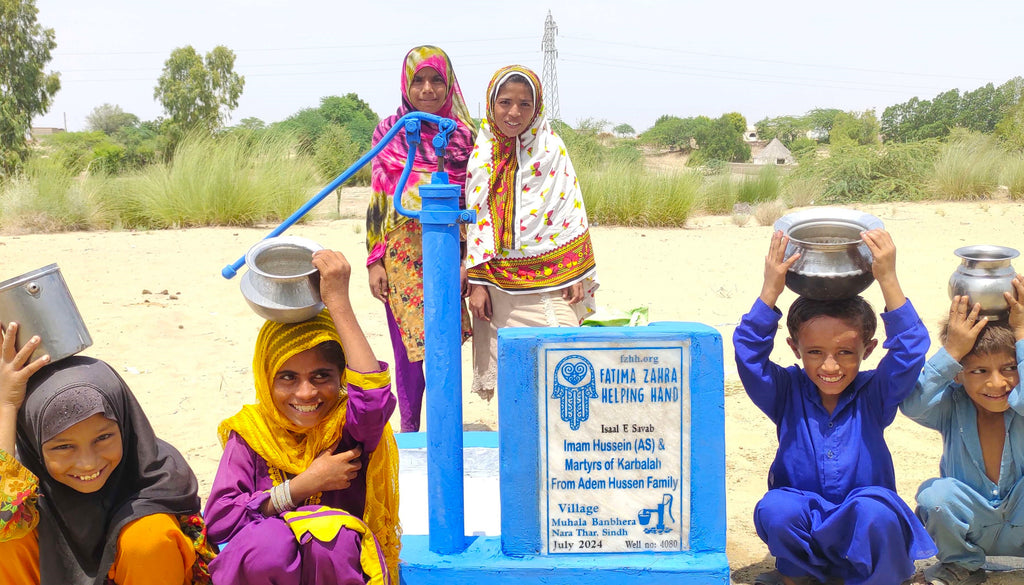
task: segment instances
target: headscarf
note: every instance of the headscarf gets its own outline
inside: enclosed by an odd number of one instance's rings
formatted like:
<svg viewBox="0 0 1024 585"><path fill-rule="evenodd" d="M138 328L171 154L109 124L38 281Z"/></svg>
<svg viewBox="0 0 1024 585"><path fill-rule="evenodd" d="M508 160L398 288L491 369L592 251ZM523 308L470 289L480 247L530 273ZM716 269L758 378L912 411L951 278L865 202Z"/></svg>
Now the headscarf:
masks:
<svg viewBox="0 0 1024 585"><path fill-rule="evenodd" d="M318 455L341 439L347 408L346 379L343 371L339 400L312 429L299 428L280 412L272 399L273 378L287 360L326 341L342 342L335 325L326 308L311 320L288 324L266 321L258 334L253 361L253 369L257 403L245 406L236 414L220 423L217 434L223 446L234 431L270 466L292 475L304 472ZM398 517L398 457L397 446L390 425L386 425L380 444L370 455L366 475L366 497L363 521L370 527L382 549L392 574L397 578L397 563L400 550L400 529Z"/></svg>
<svg viewBox="0 0 1024 585"><path fill-rule="evenodd" d="M401 75L402 104L394 115L382 120L375 130L372 141L375 146L401 117L416 110L408 97L414 75L427 66L436 70L446 82L448 92L442 106L436 115L457 121L457 128L450 136L445 158L450 183L464 186L466 181L466 166L475 136L474 123L463 97L450 60L443 50L437 47L427 45L414 48L407 53ZM367 245L370 256L368 264L380 258L383 253L383 243L386 235L410 219L397 213L391 199L406 163L408 150L403 128L372 161L372 185L373 195L367 216ZM421 142L415 154L415 161L402 195L402 204L406 209L417 210L421 208L418 186L429 183L431 173L437 170L437 157L431 142L439 130L435 124L424 121L421 125Z"/></svg>
<svg viewBox="0 0 1024 585"><path fill-rule="evenodd" d="M495 285L510 293L532 293L563 288L584 280L589 310L593 310L592 292L597 288L596 267L583 198L574 169L564 144L544 114L542 86L535 72L521 65L511 65L496 71L487 89L487 117L482 123L469 163L466 193L467 207L477 211L477 223L467 226L467 266L471 283ZM513 74L524 77L533 91L536 110L528 128L517 137L504 136L495 122L494 106L497 93Z"/></svg>
<svg viewBox="0 0 1024 585"><path fill-rule="evenodd" d="M18 415L17 448L22 464L40 479L39 551L41 584L46 585L103 585L116 554L118 537L126 524L144 516L162 513L176 515L197 514L200 509L197 480L184 458L174 447L156 437L145 414L123 379L106 363L89 357L73 356L47 366L30 378L25 401ZM123 458L99 491L90 494L82 493L57 481L47 472L42 453L42 445L46 440L97 413L117 422L123 446Z"/></svg>

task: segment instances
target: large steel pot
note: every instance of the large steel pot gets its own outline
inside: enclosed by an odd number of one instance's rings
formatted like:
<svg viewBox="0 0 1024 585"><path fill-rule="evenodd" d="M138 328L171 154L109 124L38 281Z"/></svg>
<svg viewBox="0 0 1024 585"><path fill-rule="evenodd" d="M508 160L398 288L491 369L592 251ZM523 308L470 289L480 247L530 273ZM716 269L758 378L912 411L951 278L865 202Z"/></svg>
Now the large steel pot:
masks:
<svg viewBox="0 0 1024 585"><path fill-rule="evenodd" d="M1020 254L1016 249L992 245L973 245L956 249L953 253L962 260L951 276L948 287L949 297L968 295L970 304L981 303L981 316L987 316L991 321L1006 318L1009 307L1002 293L1014 291L1012 281L1016 273L1010 262Z"/></svg>
<svg viewBox="0 0 1024 585"><path fill-rule="evenodd" d="M871 253L860 237L861 232L884 227L882 221L873 215L849 209L839 208L813 208L792 213L782 217L774 225L775 230L780 230L790 238L786 253L787 258L796 253L802 254L786 274L786 286L798 294L817 300L831 300L852 297L866 290L873 281Z"/></svg>
<svg viewBox="0 0 1024 585"><path fill-rule="evenodd" d="M307 320L315 316L324 308L319 291L318 271L312 264L312 256L315 251L322 249L320 245L308 239L294 236L279 236L262 240L249 249L245 257L245 263L248 269L241 279L240 287L243 295L254 312L268 320L284 323L294 323Z"/></svg>
<svg viewBox="0 0 1024 585"><path fill-rule="evenodd" d="M0 283L0 326L5 327L12 321L19 324L14 346L19 349L33 336L38 335L42 342L33 353L30 360L49 354L51 363L78 353L92 345L91 337L56 263L7 280Z"/></svg>

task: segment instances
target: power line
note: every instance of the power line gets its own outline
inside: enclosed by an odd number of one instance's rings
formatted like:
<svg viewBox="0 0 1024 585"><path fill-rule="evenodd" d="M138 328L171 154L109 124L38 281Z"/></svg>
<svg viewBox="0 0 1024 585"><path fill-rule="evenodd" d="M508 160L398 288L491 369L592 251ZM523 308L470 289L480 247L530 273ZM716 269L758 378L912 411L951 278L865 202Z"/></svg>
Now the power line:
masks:
<svg viewBox="0 0 1024 585"><path fill-rule="evenodd" d="M830 64L828 65L751 57L660 47L649 46L582 37L568 36L563 35L562 38L606 45L613 45L638 49L661 51L705 57L712 57L755 62L814 68L820 68L882 74L908 76L927 77L943 79L970 79L988 82L992 80L986 78L956 75L946 75L852 67L841 66Z"/></svg>

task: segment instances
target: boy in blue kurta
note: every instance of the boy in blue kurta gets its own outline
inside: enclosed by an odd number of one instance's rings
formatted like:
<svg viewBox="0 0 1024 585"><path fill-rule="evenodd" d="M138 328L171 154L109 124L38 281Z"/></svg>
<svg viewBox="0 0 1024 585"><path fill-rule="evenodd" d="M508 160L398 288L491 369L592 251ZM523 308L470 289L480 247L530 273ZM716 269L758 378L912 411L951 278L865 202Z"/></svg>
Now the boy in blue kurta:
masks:
<svg viewBox="0 0 1024 585"><path fill-rule="evenodd" d="M755 583L811 584L838 578L849 584L897 585L914 573L914 560L931 556L936 551L924 528L895 490L894 467L882 432L893 421L900 401L912 391L929 347L928 331L901 290L895 271L895 247L888 233L878 228L861 234L873 256L872 273L881 288L887 311L881 314L886 331L885 354L875 371L860 371L860 363L876 348L874 311L861 296L828 302L799 297L790 308L787 319L788 343L802 364L785 368L769 360L781 313L774 305L785 287L785 275L798 256L784 258L788 239L780 232L774 233L765 263L764 284L760 295L735 331L734 344L739 375L750 398L776 424L779 447L769 473L769 490L755 508L754 517L757 532L776 559L777 572L759 576Z"/></svg>
<svg viewBox="0 0 1024 585"><path fill-rule="evenodd" d="M988 577L982 567L988 555L1024 556L1024 398L1018 370L1024 362L1024 277L1017 275L1013 282L1017 297L1006 292L1009 309L1007 321L988 323L986 318L979 319L980 304L970 308L968 297L954 296L949 315L939 335L943 345L927 363L912 394L901 405L901 410L911 419L942 434L943 446L939 477L924 481L917 494L917 512L938 547L938 563L924 572L927 582L939 585L970 585L984 582Z"/></svg>

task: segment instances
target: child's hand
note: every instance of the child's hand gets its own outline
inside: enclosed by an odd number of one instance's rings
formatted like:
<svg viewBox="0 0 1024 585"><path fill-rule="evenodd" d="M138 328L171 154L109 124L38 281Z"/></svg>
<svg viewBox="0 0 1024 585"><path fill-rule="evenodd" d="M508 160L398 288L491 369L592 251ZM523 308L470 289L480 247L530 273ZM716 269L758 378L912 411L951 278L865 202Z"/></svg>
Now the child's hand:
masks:
<svg viewBox="0 0 1024 585"><path fill-rule="evenodd" d="M1024 275L1017 274L1012 282L1015 293L1015 295L1009 292L1003 292L1010 309L1008 322L1014 332L1014 336L1017 341L1024 340Z"/></svg>
<svg viewBox="0 0 1024 585"><path fill-rule="evenodd" d="M326 450L313 460L311 464L303 474L311 480L312 492L307 495L295 493L294 480L292 487L293 499L299 501L304 500L314 493L324 491L342 490L348 488L356 477L362 465L359 458L362 453L361 447L357 446L353 449L336 454L330 449Z"/></svg>
<svg viewBox="0 0 1024 585"><path fill-rule="evenodd" d="M978 318L981 308L980 303L975 303L973 307L969 306L969 296L958 296L953 297L949 314L947 337L944 347L953 359L960 361L971 351L981 331L987 323L987 317Z"/></svg>
<svg viewBox="0 0 1024 585"><path fill-rule="evenodd" d="M891 311L901 307L906 301L896 275L896 248L890 234L882 228L861 232L861 237L869 249L872 255L872 274L882 290L886 310Z"/></svg>
<svg viewBox="0 0 1024 585"><path fill-rule="evenodd" d="M765 258L764 281L760 297L763 302L770 307L774 307L785 286L785 280L787 272L800 256L798 252L786 259L785 254L789 241L789 237L784 235L782 231L778 230L772 236L769 251Z"/></svg>
<svg viewBox="0 0 1024 585"><path fill-rule="evenodd" d="M320 272L320 288L321 298L325 305L329 308L338 302L349 302L349 282L351 274L351 267L348 261L341 252L329 250L318 250L312 256L312 264Z"/></svg>
<svg viewBox="0 0 1024 585"><path fill-rule="evenodd" d="M877 228L872 230L861 233L861 237L871 252L873 257L872 266L872 273L874 277L880 284L886 279L895 277L896 271L896 248L890 234L883 229Z"/></svg>
<svg viewBox="0 0 1024 585"><path fill-rule="evenodd" d="M29 358L41 342L39 336L33 336L19 351L15 352L15 343L18 327L17 323L11 322L7 328L6 335L0 330L0 407L12 407L16 412L23 403L29 378L50 361L50 355L45 355L27 364Z"/></svg>

